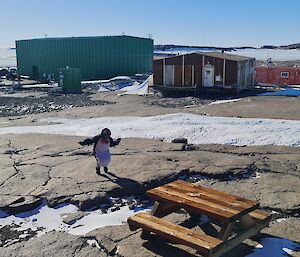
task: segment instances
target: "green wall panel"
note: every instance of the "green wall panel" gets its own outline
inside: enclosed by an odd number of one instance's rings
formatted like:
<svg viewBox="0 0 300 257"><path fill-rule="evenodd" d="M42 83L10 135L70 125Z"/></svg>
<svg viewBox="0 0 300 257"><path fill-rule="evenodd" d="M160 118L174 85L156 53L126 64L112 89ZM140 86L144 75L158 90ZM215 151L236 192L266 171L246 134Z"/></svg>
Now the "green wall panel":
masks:
<svg viewBox="0 0 300 257"><path fill-rule="evenodd" d="M120 75L133 75L137 73L141 73L152 72L153 66L153 40L151 39L126 36L109 36L105 37L91 37L57 38L49 38L25 40L16 41L17 63L20 74L24 75L33 76L33 70L36 69L40 80L44 74L54 74L56 80L58 77L58 69L68 66L71 68L79 68L81 71L81 76L82 80L105 79Z"/></svg>

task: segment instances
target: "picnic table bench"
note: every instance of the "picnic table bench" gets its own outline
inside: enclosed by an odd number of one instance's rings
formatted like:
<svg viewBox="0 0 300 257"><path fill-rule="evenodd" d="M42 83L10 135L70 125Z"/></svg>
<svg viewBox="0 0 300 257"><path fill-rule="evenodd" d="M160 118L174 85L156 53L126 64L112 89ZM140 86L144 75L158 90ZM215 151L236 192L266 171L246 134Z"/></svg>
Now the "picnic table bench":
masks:
<svg viewBox="0 0 300 257"><path fill-rule="evenodd" d="M152 199L156 201L150 213L139 213L128 218L128 223L131 230L135 230L139 228L143 229L142 236L146 238L151 232L173 242L189 246L199 251L202 255L212 257L218 257L241 243L246 239L256 235L260 230L268 225L272 215L259 209L259 203L255 201L246 199L209 188L195 185L178 179L177 181L149 190L145 193ZM163 217L181 208L185 209L189 213L193 216L198 214L207 216L210 220L209 226L203 229L203 233L166 221ZM217 224L218 229L212 224Z"/></svg>

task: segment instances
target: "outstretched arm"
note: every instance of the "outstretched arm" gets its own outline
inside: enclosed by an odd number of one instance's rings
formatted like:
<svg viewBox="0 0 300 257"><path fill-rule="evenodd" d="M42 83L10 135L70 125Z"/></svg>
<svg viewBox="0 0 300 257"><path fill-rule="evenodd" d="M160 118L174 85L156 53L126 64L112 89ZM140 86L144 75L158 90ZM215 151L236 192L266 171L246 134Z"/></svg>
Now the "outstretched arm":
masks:
<svg viewBox="0 0 300 257"><path fill-rule="evenodd" d="M110 136L110 147L112 147L116 146L120 143L121 139L121 138L116 139L118 140L113 140Z"/></svg>
<svg viewBox="0 0 300 257"><path fill-rule="evenodd" d="M78 142L79 144L83 146L86 145L91 145L97 142L98 141L100 136L98 135L92 138L88 138L82 141Z"/></svg>

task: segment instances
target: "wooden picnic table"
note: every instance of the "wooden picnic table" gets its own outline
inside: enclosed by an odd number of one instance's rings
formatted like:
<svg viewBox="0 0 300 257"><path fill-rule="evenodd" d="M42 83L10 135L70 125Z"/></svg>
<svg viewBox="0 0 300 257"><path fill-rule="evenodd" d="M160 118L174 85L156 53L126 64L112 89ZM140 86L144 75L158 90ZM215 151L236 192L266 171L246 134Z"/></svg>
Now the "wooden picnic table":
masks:
<svg viewBox="0 0 300 257"><path fill-rule="evenodd" d="M147 196L156 201L150 213L140 213L128 218L128 222L131 229L143 228L142 236L146 238L151 232L167 239L173 242L187 245L196 249L204 256L212 256L216 257L221 255L242 242L246 239L256 235L260 230L268 225L271 219L271 215L259 209L259 203L255 201L243 198L209 188L195 185L181 180L178 180L147 191ZM166 221L163 217L181 208L185 209L191 216L200 215L206 215L210 221L202 230L203 233ZM218 229L212 224L217 225Z"/></svg>

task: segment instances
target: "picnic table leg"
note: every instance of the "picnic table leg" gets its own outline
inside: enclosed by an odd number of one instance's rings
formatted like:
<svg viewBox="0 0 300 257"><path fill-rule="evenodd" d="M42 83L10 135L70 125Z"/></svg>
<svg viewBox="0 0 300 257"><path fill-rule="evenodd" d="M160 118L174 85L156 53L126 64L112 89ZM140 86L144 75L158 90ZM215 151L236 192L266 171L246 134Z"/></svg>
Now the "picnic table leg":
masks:
<svg viewBox="0 0 300 257"><path fill-rule="evenodd" d="M240 221L242 225L246 230L256 225L256 223L253 218L249 217L251 216L247 214L243 216L240 219Z"/></svg>
<svg viewBox="0 0 300 257"><path fill-rule="evenodd" d="M248 214L243 216L240 219L241 224L244 229L247 230L251 229L252 227L256 227L257 225L257 224L253 218L249 215ZM257 232L254 236L253 234L252 239L255 239L259 237L261 233L259 232L261 231Z"/></svg>
<svg viewBox="0 0 300 257"><path fill-rule="evenodd" d="M223 225L225 226L222 226L221 230L220 230L218 238L224 241L228 239L229 235L230 236L235 225L235 221L232 222L230 222Z"/></svg>
<svg viewBox="0 0 300 257"><path fill-rule="evenodd" d="M219 232L210 222L209 222L202 224L199 226L203 232L207 235L211 235L210 236L218 238Z"/></svg>
<svg viewBox="0 0 300 257"><path fill-rule="evenodd" d="M162 209L162 204L156 201L153 206L151 211L150 214L155 216L155 214L160 212L160 209Z"/></svg>
<svg viewBox="0 0 300 257"><path fill-rule="evenodd" d="M154 204L150 213L151 215L155 216L155 213L157 213L161 212L162 206L161 206L162 204L156 201ZM149 239L150 233L150 232L143 230L142 231L141 238L144 239Z"/></svg>
<svg viewBox="0 0 300 257"><path fill-rule="evenodd" d="M158 217L163 217L175 211L175 210L179 208L175 206L177 205L166 203L158 202L156 201L153 206L153 207L151 211L151 215Z"/></svg>

